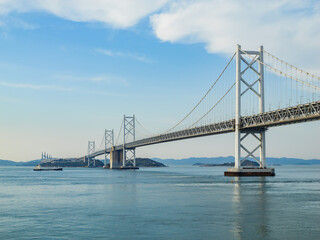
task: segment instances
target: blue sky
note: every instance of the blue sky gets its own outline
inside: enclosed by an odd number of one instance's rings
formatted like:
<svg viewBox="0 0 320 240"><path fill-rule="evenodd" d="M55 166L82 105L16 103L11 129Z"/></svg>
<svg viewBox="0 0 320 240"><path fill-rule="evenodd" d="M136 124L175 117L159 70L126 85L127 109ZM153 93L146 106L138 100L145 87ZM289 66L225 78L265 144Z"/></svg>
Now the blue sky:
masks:
<svg viewBox="0 0 320 240"><path fill-rule="evenodd" d="M24 1L15 0L11 1L0 1L0 108L1 112L0 125L0 159L8 159L25 161L41 157L42 150L58 157L80 156L86 153L87 140L95 140L99 146L105 128L118 130L124 114L135 114L141 123L154 132L162 131L169 128L182 118L204 94L229 60L235 48L235 44L246 39L241 34L231 33L224 19L229 13L223 14L230 4L236 5L235 1L227 1L223 4L218 1L156 1L152 4L142 0L133 1L135 8L127 10L126 1L119 5L113 1L38 1L34 0ZM309 0L303 9L297 0L290 5L287 1L281 1L282 5L271 0L264 12L257 13L262 19L268 15L268 11L278 10L276 32L285 31L292 36L289 44L283 34L277 42L271 40L270 33L265 35L264 42L260 42L262 35L252 40L252 33L248 32L248 40L243 46L256 49L262 44L267 45L271 52L284 56L289 62L318 74L319 57L312 53L320 50L319 41L312 41L320 38L319 34L310 25L310 31L301 28L289 29L285 25L296 14L300 16L298 25L307 22L316 26L319 22L319 4ZM320 125L316 122L268 130L267 155L275 157L280 156L318 158L320 153L317 148ZM233 134L223 135L165 144L138 149L137 155L144 157L178 158L197 156L224 156L233 155ZM213 16L207 14L206 9L218 5L212 11ZM270 24L264 23L264 30L275 25L270 19ZM294 53L288 48L294 46L300 49ZM295 150L298 146L304 146L305 151ZM278 144L287 140L285 146ZM236 25L231 17L230 24ZM285 13L284 9L290 9L289 13ZM313 36L313 40L309 40L309 36ZM242 31L248 31L246 27Z"/></svg>

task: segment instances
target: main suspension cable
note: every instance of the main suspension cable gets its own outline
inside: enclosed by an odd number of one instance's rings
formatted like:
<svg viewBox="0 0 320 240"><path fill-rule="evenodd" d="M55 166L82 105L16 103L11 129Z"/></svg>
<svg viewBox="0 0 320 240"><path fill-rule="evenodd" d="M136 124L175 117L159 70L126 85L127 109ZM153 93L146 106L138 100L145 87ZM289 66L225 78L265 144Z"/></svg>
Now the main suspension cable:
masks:
<svg viewBox="0 0 320 240"><path fill-rule="evenodd" d="M123 129L124 120L122 120L121 126L119 130L118 136L117 137L115 146L118 145L118 141L121 133L122 127Z"/></svg>
<svg viewBox="0 0 320 240"><path fill-rule="evenodd" d="M264 50L262 51L267 54L273 58L274 58L283 63L295 69L308 75L309 76L310 76L319 80L320 80L320 77L314 75L299 68L286 62L279 58Z"/></svg>
<svg viewBox="0 0 320 240"><path fill-rule="evenodd" d="M175 128L182 123L185 119L191 115L194 111L201 103L207 96L219 80L228 67L232 61L236 54L235 52L232 57L228 63L219 76L203 97L201 99L193 108L186 116L175 125L171 128L168 130L166 131L169 132Z"/></svg>
<svg viewBox="0 0 320 240"><path fill-rule="evenodd" d="M141 124L137 118L135 118L136 122L147 132L153 135L156 135L154 133L150 131Z"/></svg>
<svg viewBox="0 0 320 240"><path fill-rule="evenodd" d="M99 151L101 149L103 142L103 141L105 137L104 135L103 135L100 146L99 147L97 151Z"/></svg>
<svg viewBox="0 0 320 240"><path fill-rule="evenodd" d="M224 98L231 90L235 85L236 83L234 82L233 84L221 98L209 109L210 110L206 112L203 116L190 126L191 129L193 127L199 122L213 110Z"/></svg>
<svg viewBox="0 0 320 240"><path fill-rule="evenodd" d="M280 74L280 75L284 75L284 76L289 78L297 82L299 82L307 86L315 89L320 90L320 87L316 86L315 86L295 77L292 76L277 69L263 62L262 63L259 59L255 60L260 63L274 71ZM247 53L243 50L240 49L241 53L242 52L249 57L252 58L252 56ZM320 79L319 77L314 77L319 79Z"/></svg>

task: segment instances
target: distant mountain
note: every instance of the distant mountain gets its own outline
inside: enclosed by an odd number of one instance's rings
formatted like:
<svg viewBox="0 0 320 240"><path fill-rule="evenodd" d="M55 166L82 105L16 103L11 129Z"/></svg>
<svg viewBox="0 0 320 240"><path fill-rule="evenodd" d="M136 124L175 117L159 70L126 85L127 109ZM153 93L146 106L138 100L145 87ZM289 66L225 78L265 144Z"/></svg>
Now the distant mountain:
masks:
<svg viewBox="0 0 320 240"><path fill-rule="evenodd" d="M320 165L320 160L318 159L309 159L309 160L294 158L267 158L267 164L273 165L271 164L289 165Z"/></svg>
<svg viewBox="0 0 320 240"><path fill-rule="evenodd" d="M17 166L35 166L39 164L41 160L31 160L33 161L24 162L20 162L18 163L19 165Z"/></svg>
<svg viewBox="0 0 320 240"><path fill-rule="evenodd" d="M17 166L17 162L12 161L8 160L1 160L0 158L0 166Z"/></svg>
<svg viewBox="0 0 320 240"><path fill-rule="evenodd" d="M1 160L0 158L0 166L35 166L40 163L41 160L34 160L26 162L18 162L7 160Z"/></svg>
<svg viewBox="0 0 320 240"><path fill-rule="evenodd" d="M153 160L160 162L166 165L194 165L195 163L212 164L221 164L230 162L234 161L234 157L230 156L226 157L208 158L196 158L178 159L167 159L153 158Z"/></svg>
<svg viewBox="0 0 320 240"><path fill-rule="evenodd" d="M198 158L176 159L166 159L154 158L152 159L167 165L193 165L197 163L208 164L220 164L234 162L234 158L233 156L227 156L229 157L224 157L202 158ZM320 160L318 159L312 159L308 160L295 158L267 158L266 162L268 166L269 165L320 165ZM252 159L248 159L252 161L254 160Z"/></svg>
<svg viewBox="0 0 320 240"><path fill-rule="evenodd" d="M228 156L226 157L201 158L174 159L167 159L153 158L154 161L161 163L165 165L193 165L197 163L208 164L220 164L234 162L234 156ZM312 159L308 160L296 158L267 158L267 165L320 165L320 159ZM0 160L0 166L35 166L39 164L41 160L34 160L26 162L18 162L7 160ZM152 165L151 161L148 165ZM254 159L250 159L251 161Z"/></svg>

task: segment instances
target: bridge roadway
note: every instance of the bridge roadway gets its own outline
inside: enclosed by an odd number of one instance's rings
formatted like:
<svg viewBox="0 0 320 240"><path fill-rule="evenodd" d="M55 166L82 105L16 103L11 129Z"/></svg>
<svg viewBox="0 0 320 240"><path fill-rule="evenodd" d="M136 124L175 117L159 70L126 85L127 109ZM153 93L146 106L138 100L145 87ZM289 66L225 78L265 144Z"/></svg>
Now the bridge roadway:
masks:
<svg viewBox="0 0 320 240"><path fill-rule="evenodd" d="M250 116L245 116L241 118L241 132L260 130L261 128L266 129L270 127L285 125L310 121L320 120L320 101L319 101L309 103L281 109ZM191 128L174 132L162 134L147 138L128 143L125 146L126 149L131 149L144 146L166 142L198 137L234 132L235 130L235 118L230 120L220 122L198 127ZM111 148L98 151L90 155L89 157L95 157L102 155L106 152L109 153ZM118 145L113 148L119 150L123 149L123 145Z"/></svg>

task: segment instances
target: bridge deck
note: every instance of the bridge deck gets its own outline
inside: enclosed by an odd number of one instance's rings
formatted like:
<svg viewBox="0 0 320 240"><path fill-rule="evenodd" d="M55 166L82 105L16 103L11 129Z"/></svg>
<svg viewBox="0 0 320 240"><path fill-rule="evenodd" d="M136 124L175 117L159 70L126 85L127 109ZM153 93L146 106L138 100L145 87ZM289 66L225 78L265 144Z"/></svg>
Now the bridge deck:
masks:
<svg viewBox="0 0 320 240"><path fill-rule="evenodd" d="M241 129L253 131L263 128L265 129L271 127L291 124L309 121L320 120L320 101L314 102L267 112L260 114L241 117ZM139 147L166 142L211 135L227 133L235 131L235 118L230 120L193 128L183 130L170 133L162 134L128 143L125 145L126 149ZM90 157L95 157L111 151L111 147L109 149L98 151L90 155ZM115 146L115 150L119 150L123 148L123 145Z"/></svg>

